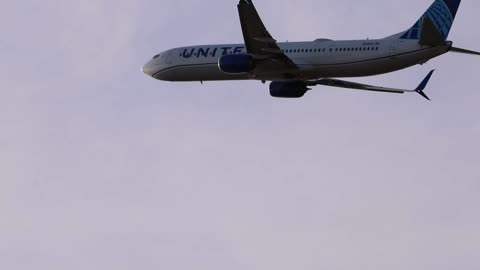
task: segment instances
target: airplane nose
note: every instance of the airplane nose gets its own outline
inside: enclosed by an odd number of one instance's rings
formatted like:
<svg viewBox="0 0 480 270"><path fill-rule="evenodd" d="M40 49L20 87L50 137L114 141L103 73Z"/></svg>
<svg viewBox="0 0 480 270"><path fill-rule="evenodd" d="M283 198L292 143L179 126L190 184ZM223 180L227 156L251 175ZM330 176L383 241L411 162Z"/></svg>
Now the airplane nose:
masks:
<svg viewBox="0 0 480 270"><path fill-rule="evenodd" d="M145 64L141 69L142 72L151 77L154 75L155 71L154 67L153 66L150 62L149 62Z"/></svg>

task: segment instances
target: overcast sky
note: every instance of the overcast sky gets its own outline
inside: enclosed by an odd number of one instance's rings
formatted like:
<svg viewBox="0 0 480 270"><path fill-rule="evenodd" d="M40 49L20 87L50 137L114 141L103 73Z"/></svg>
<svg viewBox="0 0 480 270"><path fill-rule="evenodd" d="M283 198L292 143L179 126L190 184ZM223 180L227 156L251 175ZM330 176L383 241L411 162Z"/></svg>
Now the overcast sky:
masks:
<svg viewBox="0 0 480 270"><path fill-rule="evenodd" d="M417 95L394 95L318 87L299 100L272 99L267 86L257 82L172 83L157 81L140 73L140 67L155 54L176 46L243 42L236 9L237 1L151 0L134 1L92 0L76 1L48 0L44 1L6 1L0 10L0 123L0 269L24 270L145 269L185 270L423 270L480 269L480 94L478 86L480 57L449 54L404 71L354 81L394 87L414 88L432 68L437 70L426 90L433 101L429 103ZM432 2L428 0L388 1L383 0L257 1L257 7L268 29L279 41L290 40L382 38L410 27ZM458 46L480 51L480 1L463 0L449 38Z"/></svg>

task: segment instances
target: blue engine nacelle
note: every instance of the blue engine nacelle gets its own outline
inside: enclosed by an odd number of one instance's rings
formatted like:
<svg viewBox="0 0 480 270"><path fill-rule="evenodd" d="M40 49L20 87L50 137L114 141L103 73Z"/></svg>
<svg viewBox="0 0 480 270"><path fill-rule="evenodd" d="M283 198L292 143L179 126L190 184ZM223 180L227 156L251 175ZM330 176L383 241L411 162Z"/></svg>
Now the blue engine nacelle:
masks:
<svg viewBox="0 0 480 270"><path fill-rule="evenodd" d="M252 71L255 67L254 62L251 56L246 54L232 54L230 55L225 55L220 58L218 62L219 69L223 72L233 74L244 73Z"/></svg>
<svg viewBox="0 0 480 270"><path fill-rule="evenodd" d="M307 86L304 81L272 81L269 88L270 90L270 94L272 97L285 98L298 98L303 97L305 93L309 90Z"/></svg>

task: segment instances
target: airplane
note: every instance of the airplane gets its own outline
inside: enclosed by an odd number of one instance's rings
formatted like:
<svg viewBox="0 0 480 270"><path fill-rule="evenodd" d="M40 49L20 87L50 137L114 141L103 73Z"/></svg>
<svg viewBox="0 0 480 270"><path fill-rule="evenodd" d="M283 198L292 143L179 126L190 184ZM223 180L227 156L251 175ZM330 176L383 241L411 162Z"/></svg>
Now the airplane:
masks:
<svg viewBox="0 0 480 270"><path fill-rule="evenodd" d="M422 65L433 58L449 52L480 55L479 52L453 47L453 42L447 39L461 0L436 0L412 27L399 33L380 39L352 40L333 40L322 38L309 42L277 42L267 30L251 0L241 0L237 6L245 44L227 44L181 47L168 50L156 55L142 67L142 72L156 79L166 81L197 81L248 80L271 81L269 88L271 97L288 98L301 98L312 86L321 85L362 90L402 94L412 92L417 93L430 101L424 90L434 71L430 71L418 87L412 90L374 86L336 79L344 77L359 77L383 74L407 68L418 64Z"/></svg>

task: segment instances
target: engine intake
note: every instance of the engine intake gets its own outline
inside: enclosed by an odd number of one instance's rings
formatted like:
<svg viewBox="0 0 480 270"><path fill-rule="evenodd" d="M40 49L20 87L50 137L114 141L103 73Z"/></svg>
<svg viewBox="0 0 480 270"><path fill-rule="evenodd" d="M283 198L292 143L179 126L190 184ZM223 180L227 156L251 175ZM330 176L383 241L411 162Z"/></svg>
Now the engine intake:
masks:
<svg viewBox="0 0 480 270"><path fill-rule="evenodd" d="M304 81L272 81L269 87L270 91L270 95L273 97L284 98L299 98L304 96L304 95L309 89L305 83Z"/></svg>
<svg viewBox="0 0 480 270"><path fill-rule="evenodd" d="M233 54L231 55L225 55L220 58L218 63L219 69L223 72L233 74L244 73L252 71L255 67L254 62L251 56L247 54Z"/></svg>

